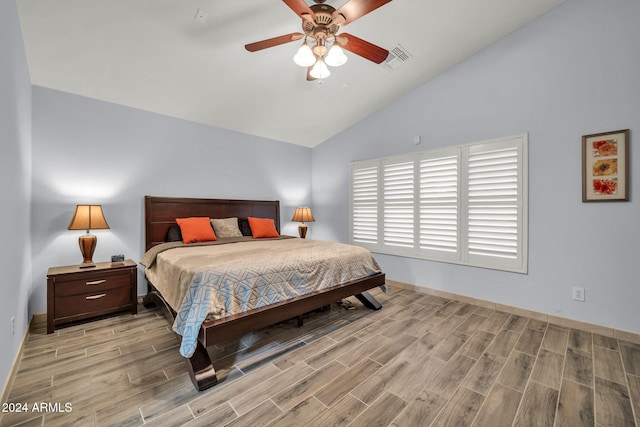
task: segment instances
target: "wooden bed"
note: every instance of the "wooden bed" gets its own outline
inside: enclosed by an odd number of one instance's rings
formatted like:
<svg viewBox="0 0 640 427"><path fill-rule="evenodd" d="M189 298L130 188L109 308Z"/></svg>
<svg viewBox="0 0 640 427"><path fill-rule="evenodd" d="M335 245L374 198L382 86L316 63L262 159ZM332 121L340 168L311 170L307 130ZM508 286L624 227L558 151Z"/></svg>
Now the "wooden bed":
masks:
<svg viewBox="0 0 640 427"><path fill-rule="evenodd" d="M385 274L379 273L368 277L335 286L298 297L213 321L205 321L200 330L196 351L191 357L185 359L192 381L198 390L203 390L217 384L216 373L206 349L207 346L254 331L279 322L297 317L303 314L353 295L367 307L374 310L380 309L381 305L365 291L385 284ZM234 200L222 199L183 198L157 197L145 196L145 250L164 242L170 227L176 223L174 218L198 216L204 216L212 218L240 217L258 217L274 219L278 232L280 232L280 210L279 201ZM149 292L144 298L144 306L159 305L172 324L175 318L175 312L164 300L161 294L149 282Z"/></svg>

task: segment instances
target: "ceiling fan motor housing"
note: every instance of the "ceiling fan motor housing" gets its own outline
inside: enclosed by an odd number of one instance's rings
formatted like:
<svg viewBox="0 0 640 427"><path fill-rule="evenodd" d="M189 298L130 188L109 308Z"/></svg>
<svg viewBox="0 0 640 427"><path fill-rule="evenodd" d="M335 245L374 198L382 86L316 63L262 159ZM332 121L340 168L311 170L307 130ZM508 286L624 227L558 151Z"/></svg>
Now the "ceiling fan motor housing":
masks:
<svg viewBox="0 0 640 427"><path fill-rule="evenodd" d="M303 20L302 26L304 33L308 36L314 37L316 39L332 37L338 32L340 26L333 22L333 15L336 10L335 8L329 5L319 4L315 4L309 7L315 13L315 20L311 21Z"/></svg>

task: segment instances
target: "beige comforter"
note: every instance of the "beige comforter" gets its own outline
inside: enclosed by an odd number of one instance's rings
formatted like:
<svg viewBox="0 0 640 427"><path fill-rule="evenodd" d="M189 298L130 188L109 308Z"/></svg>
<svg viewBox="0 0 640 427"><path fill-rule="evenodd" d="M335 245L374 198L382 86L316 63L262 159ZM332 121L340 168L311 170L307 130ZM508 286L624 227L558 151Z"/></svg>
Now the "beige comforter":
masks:
<svg viewBox="0 0 640 427"><path fill-rule="evenodd" d="M205 318L219 318L260 307L380 272L379 266L369 251L360 247L337 243L293 238L265 239L255 240L247 237L214 242L206 245L183 245L179 243L166 243L152 248L140 262L144 265L147 278L160 292L168 303L178 313L172 329L184 337L180 352L188 358L193 352L200 327Z"/></svg>

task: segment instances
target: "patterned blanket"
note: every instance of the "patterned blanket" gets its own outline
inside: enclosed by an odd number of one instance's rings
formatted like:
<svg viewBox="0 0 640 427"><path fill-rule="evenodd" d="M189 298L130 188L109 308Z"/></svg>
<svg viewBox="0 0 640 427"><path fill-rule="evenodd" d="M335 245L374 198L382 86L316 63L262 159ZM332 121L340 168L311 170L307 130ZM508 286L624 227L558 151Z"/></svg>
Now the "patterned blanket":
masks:
<svg viewBox="0 0 640 427"><path fill-rule="evenodd" d="M178 313L172 329L183 337L180 350L183 356L190 357L195 349L200 328L205 319L216 319L253 309L378 273L380 268L370 252L363 248L339 243L292 238L249 240L244 237L210 245L186 245L171 243L156 246L142 260L147 278L160 292L168 303Z"/></svg>

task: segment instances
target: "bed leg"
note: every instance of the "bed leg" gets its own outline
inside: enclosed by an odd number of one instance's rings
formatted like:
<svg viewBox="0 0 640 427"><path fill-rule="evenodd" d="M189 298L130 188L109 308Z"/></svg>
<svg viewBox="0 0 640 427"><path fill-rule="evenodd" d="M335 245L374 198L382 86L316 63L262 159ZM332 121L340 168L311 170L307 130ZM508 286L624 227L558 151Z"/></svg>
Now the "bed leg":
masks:
<svg viewBox="0 0 640 427"><path fill-rule="evenodd" d="M215 370L205 347L198 341L196 349L192 356L185 360L192 381L198 391L202 391L211 387L217 384L217 378Z"/></svg>
<svg viewBox="0 0 640 427"><path fill-rule="evenodd" d="M148 292L143 298L143 306L146 308L152 308L156 306L157 305L156 302L151 294L151 292Z"/></svg>
<svg viewBox="0 0 640 427"><path fill-rule="evenodd" d="M370 309L374 310L378 310L382 308L382 306L372 295L365 291L359 294L354 295L364 306Z"/></svg>

